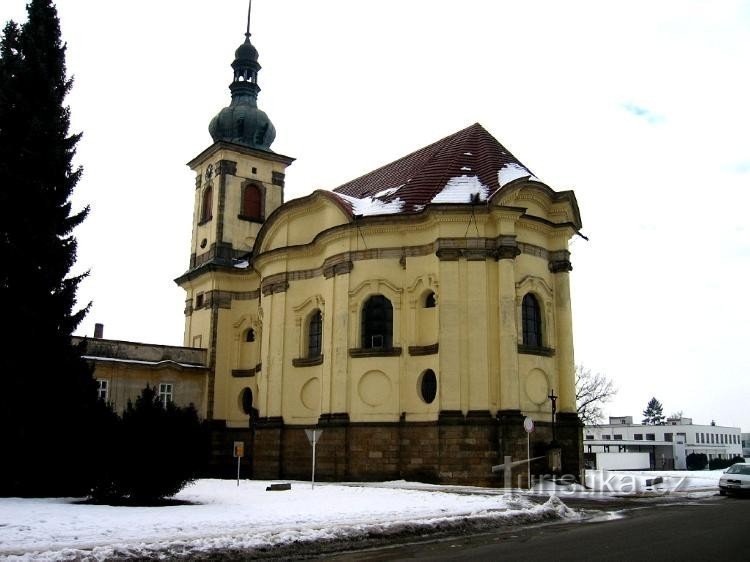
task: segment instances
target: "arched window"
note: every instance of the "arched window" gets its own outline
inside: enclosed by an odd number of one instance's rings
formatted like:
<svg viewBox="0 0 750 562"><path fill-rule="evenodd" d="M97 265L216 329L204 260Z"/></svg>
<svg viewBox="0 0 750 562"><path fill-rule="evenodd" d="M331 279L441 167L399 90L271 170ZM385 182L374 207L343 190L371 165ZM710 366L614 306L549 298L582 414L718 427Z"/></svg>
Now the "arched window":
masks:
<svg viewBox="0 0 750 562"><path fill-rule="evenodd" d="M320 357L322 353L322 315L320 310L315 310L309 319L308 330L308 358Z"/></svg>
<svg viewBox="0 0 750 562"><path fill-rule="evenodd" d="M201 222L205 222L211 220L212 216L212 188L210 185L204 190L203 194L201 210Z"/></svg>
<svg viewBox="0 0 750 562"><path fill-rule="evenodd" d="M427 294L427 295L424 302L424 307L427 308L432 308L436 307L436 299L434 291Z"/></svg>
<svg viewBox="0 0 750 562"><path fill-rule="evenodd" d="M542 347L543 343L542 338L541 310L537 299L532 293L527 293L524 297L522 303L522 318L523 344L529 346Z"/></svg>
<svg viewBox="0 0 750 562"><path fill-rule="evenodd" d="M245 342L249 342L250 343L255 341L255 335L254 330L251 328L245 332Z"/></svg>
<svg viewBox="0 0 750 562"><path fill-rule="evenodd" d="M260 189L257 185L249 184L243 189L242 208L242 216L244 217L256 219L262 219L262 194Z"/></svg>
<svg viewBox="0 0 750 562"><path fill-rule="evenodd" d="M390 301L382 295L374 295L365 302L362 313L362 349L388 349L392 348L392 339L393 309Z"/></svg>

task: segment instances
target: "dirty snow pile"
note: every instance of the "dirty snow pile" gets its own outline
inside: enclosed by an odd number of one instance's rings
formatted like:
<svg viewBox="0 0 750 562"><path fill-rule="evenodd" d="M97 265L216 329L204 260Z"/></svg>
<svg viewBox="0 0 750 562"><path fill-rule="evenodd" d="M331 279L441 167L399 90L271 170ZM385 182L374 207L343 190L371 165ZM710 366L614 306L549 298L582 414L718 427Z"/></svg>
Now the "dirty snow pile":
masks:
<svg viewBox="0 0 750 562"><path fill-rule="evenodd" d="M555 496L540 504L516 494L478 493L468 495L432 490L396 489L325 484L311 488L309 483L294 482L290 491L266 491L266 481L241 481L239 488L234 480L198 480L175 497L192 504L161 507L117 507L81 504L70 498L34 499L0 498L0 557L12 560L100 560L116 557L192 557L222 550L246 549L251 551L311 541L348 540L434 530L475 529L490 525L534 522L579 517Z"/></svg>

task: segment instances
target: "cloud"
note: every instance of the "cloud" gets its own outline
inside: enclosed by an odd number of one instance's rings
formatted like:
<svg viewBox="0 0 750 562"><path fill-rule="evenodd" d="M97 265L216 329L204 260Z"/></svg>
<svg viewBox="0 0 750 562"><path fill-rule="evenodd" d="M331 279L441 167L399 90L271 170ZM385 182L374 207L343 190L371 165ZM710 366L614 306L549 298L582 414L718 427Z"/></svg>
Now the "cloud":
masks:
<svg viewBox="0 0 750 562"><path fill-rule="evenodd" d="M729 171L733 173L739 174L743 174L750 173L750 160L744 160L746 161L735 162L729 166Z"/></svg>
<svg viewBox="0 0 750 562"><path fill-rule="evenodd" d="M648 109L630 102L628 102L623 104L623 108L629 113L639 118L643 119L650 124L656 124L664 121L664 116L659 115Z"/></svg>

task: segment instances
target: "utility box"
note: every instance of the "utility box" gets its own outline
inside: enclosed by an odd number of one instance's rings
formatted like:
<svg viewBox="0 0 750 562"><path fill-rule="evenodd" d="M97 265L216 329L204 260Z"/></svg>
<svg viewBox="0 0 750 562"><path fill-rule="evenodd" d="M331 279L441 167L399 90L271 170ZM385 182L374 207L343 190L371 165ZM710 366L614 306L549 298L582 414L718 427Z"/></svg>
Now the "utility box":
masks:
<svg viewBox="0 0 750 562"><path fill-rule="evenodd" d="M561 461L561 448L557 447L552 447L547 452L547 464L548 468L553 474L561 472L562 468Z"/></svg>

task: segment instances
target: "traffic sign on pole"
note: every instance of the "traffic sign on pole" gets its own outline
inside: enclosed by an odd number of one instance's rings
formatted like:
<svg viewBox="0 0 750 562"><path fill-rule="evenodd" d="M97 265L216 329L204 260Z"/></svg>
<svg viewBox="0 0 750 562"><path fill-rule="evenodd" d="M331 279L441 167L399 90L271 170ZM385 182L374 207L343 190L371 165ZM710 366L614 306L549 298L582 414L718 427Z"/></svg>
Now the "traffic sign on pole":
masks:
<svg viewBox="0 0 750 562"><path fill-rule="evenodd" d="M534 423L532 419L527 416L524 420L523 424L525 430L527 434L527 458L529 461L527 464L527 485L530 490L531 488L530 461L530 435L534 430Z"/></svg>
<svg viewBox="0 0 750 562"><path fill-rule="evenodd" d="M319 429L305 429L305 432L308 439L312 446L312 472L311 479L312 489L314 489L315 477L316 448L316 444L322 434L323 430Z"/></svg>
<svg viewBox="0 0 750 562"><path fill-rule="evenodd" d="M244 455L244 441L235 441L233 444L233 455L237 460L237 486L239 486L240 480L240 463L241 459Z"/></svg>

